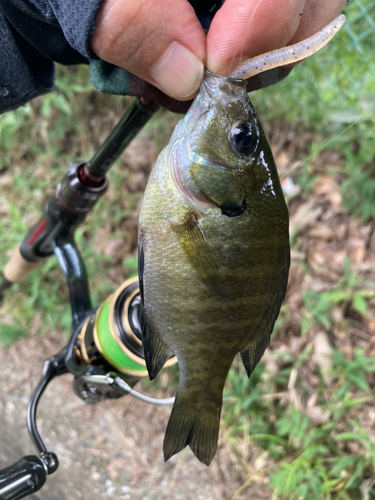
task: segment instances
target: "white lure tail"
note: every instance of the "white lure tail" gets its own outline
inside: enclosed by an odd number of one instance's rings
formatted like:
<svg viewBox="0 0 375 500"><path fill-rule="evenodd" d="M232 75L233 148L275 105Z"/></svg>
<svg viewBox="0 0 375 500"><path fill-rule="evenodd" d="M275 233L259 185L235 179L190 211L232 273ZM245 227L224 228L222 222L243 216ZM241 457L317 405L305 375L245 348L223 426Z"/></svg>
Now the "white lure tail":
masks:
<svg viewBox="0 0 375 500"><path fill-rule="evenodd" d="M323 29L314 35L304 40L293 45L272 51L266 53L248 60L238 66L231 75L232 78L241 79L247 79L265 71L278 67L298 62L310 56L325 46L330 41L343 25L346 17L342 14Z"/></svg>

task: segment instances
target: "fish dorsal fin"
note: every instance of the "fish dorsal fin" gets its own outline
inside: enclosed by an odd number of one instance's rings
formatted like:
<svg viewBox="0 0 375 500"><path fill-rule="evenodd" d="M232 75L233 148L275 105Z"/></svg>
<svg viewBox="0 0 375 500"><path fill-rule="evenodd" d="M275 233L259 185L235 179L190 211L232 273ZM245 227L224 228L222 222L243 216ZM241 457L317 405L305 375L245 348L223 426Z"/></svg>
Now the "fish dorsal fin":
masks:
<svg viewBox="0 0 375 500"><path fill-rule="evenodd" d="M153 380L168 360L174 354L157 332L155 332L147 321L147 315L143 314L142 320L143 348L145 357L146 365L149 375L150 380ZM144 253L142 232L139 233L138 252L138 269L139 283L142 303L144 308L144 287L143 283L144 277Z"/></svg>
<svg viewBox="0 0 375 500"><path fill-rule="evenodd" d="M287 285L290 262L289 252L281 275L278 290L276 290L277 296L276 301L270 304L264 312L264 319L266 320L263 325L263 329L259 331L255 339L251 341L247 348L241 352L241 357L249 379L251 375L270 343L270 337L274 328L274 324L278 316L281 304L285 296Z"/></svg>

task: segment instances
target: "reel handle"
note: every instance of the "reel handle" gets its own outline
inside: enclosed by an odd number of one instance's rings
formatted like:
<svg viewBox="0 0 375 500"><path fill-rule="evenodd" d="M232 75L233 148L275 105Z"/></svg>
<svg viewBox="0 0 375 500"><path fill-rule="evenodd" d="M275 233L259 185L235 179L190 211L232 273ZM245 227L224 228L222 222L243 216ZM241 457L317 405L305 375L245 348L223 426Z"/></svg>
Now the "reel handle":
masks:
<svg viewBox="0 0 375 500"><path fill-rule="evenodd" d="M0 470L0 500L18 500L34 493L41 489L46 481L47 473L42 460L36 456L25 456L14 464L4 469Z"/></svg>

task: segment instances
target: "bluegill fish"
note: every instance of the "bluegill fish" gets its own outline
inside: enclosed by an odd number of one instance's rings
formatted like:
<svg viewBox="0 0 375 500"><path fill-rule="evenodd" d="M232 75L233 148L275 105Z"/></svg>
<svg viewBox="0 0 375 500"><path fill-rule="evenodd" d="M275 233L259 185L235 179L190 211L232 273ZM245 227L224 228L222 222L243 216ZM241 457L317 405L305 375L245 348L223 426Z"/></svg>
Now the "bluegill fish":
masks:
<svg viewBox="0 0 375 500"><path fill-rule="evenodd" d="M146 323L144 331L144 349L150 378L154 378L172 353L177 356L180 372L179 388L165 436L164 449L166 460L189 444L198 459L207 464L211 462L216 450L224 382L235 355L240 352L249 377L266 348L286 290L289 265L288 213L272 154L254 109L246 93L246 82L215 76L207 72L198 95L187 115L176 127L168 147L161 153L153 170L146 190L139 223L141 262L140 271Z"/></svg>
<svg viewBox="0 0 375 500"><path fill-rule="evenodd" d="M199 93L186 116L177 125L168 146L162 151L152 172L146 189L139 222L139 274L144 313L143 342L147 369L152 380L172 354L177 356L180 373L179 387L165 435L164 454L166 460L188 445L200 461L208 465L216 452L224 383L234 358L239 352L249 377L261 358L267 346L286 291L290 260L288 213L272 154L258 118L246 92L246 80L216 76L206 71ZM257 63L249 66L252 74L263 67ZM241 66L235 75L246 75L247 67ZM283 65L289 62L283 51ZM266 62L275 59L267 54ZM294 58L296 48L290 51Z"/></svg>

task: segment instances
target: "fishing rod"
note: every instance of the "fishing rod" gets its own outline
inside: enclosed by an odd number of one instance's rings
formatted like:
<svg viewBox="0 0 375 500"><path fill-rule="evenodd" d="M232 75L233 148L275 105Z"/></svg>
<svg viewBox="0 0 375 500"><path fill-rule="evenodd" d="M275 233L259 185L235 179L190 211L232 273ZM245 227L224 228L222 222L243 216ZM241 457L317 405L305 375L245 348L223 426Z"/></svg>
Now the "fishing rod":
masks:
<svg viewBox="0 0 375 500"><path fill-rule="evenodd" d="M41 378L30 399L27 414L27 427L37 455L23 457L19 461L0 471L0 500L17 500L36 492L45 484L47 476L55 472L59 464L58 457L46 448L37 427L37 412L39 401L49 383L56 377L66 373L73 374L73 391L88 404L96 404L106 399L113 399L129 394L145 402L161 405L173 404L174 398L158 399L147 396L133 389L139 379L148 375L142 345L142 311L138 277L127 280L99 307L92 307L86 266L74 238L77 229L107 190L108 182L106 174L135 136L160 107L142 98L134 101L91 160L72 165L57 186L55 194L45 207L42 217L30 230L4 269L4 278L0 286L0 298L12 284L21 282L36 266L55 254L68 284L72 318L72 333L67 345L59 352L44 362ZM170 366L178 361L174 355L165 365Z"/></svg>
<svg viewBox="0 0 375 500"><path fill-rule="evenodd" d="M104 142L90 161L77 163L71 166L56 188L55 195L45 207L42 217L28 232L21 244L16 250L4 269L4 279L0 286L0 295L13 284L23 281L33 269L50 257L55 254L64 270L69 276L69 285L72 296L73 324L76 327L81 318L91 307L86 270L79 251L74 239L74 234L79 224L83 222L99 200L106 192L108 185L106 174L135 136L160 107L144 99L140 98L135 100L108 136Z"/></svg>

